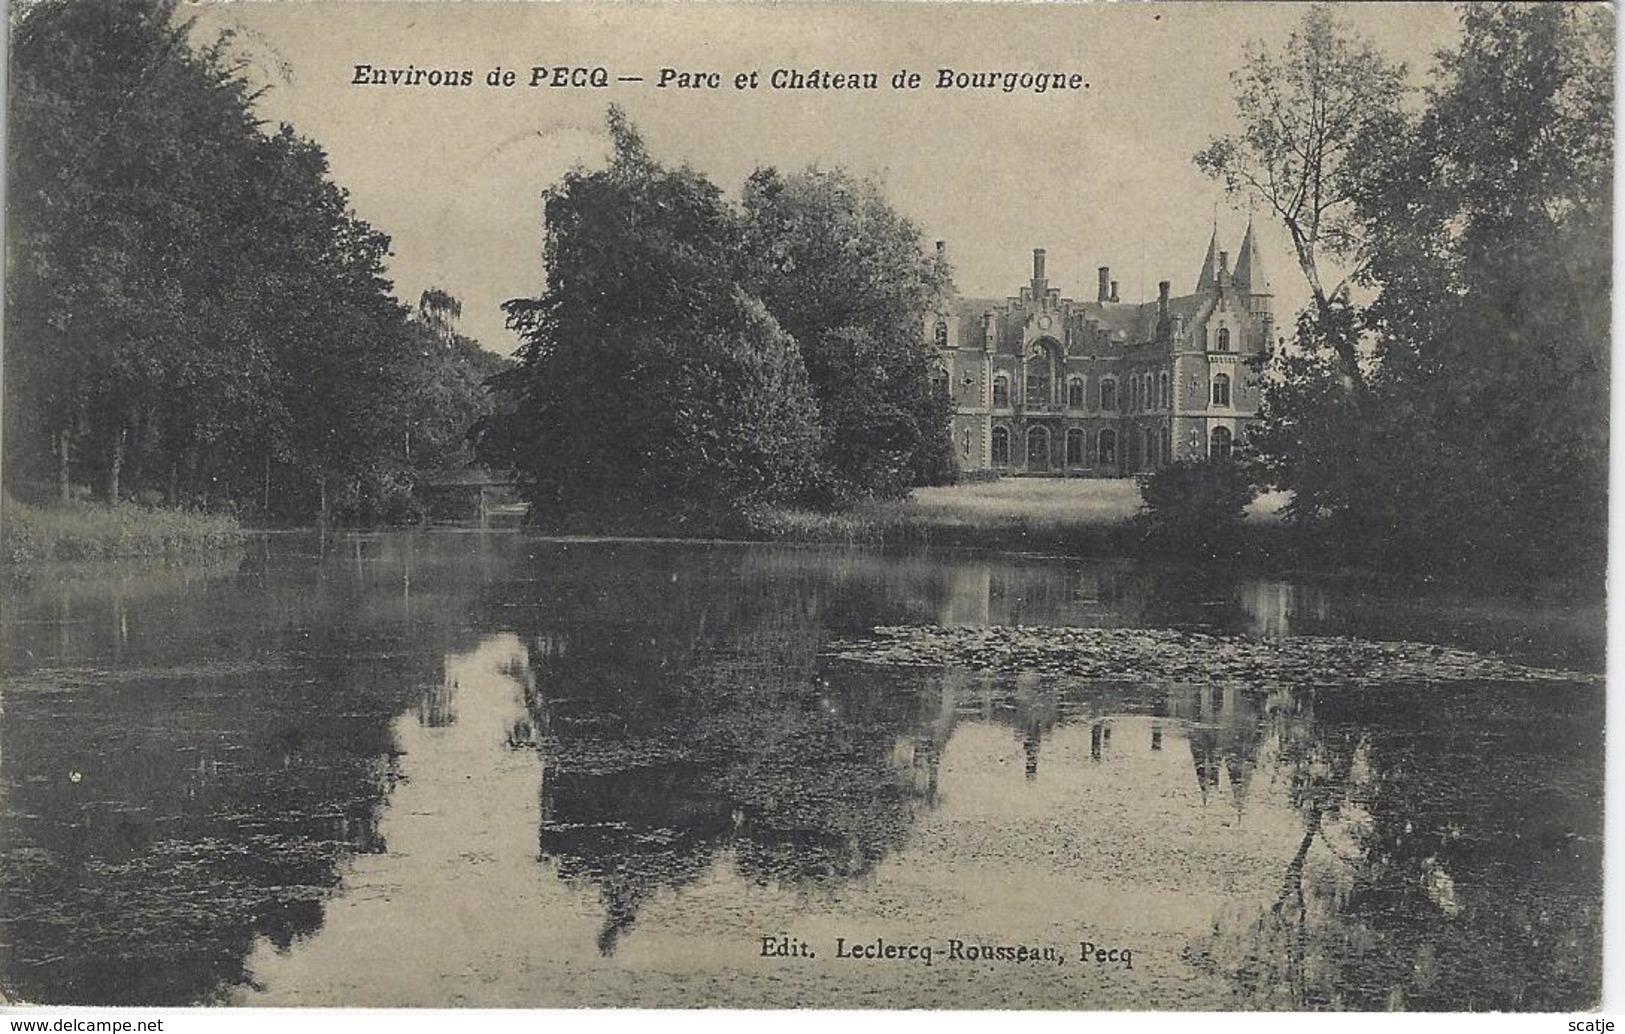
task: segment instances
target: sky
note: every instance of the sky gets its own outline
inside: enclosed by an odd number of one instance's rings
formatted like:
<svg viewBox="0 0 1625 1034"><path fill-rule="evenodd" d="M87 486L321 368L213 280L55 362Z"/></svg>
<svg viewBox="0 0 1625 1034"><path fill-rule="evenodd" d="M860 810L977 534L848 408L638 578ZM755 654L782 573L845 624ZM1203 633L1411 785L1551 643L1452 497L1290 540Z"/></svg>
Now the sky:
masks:
<svg viewBox="0 0 1625 1034"><path fill-rule="evenodd" d="M611 102L623 106L657 160L702 171L732 197L755 167L838 167L879 180L892 204L917 224L925 241L945 240L962 294L1000 297L1015 293L1030 275L1032 248L1046 248L1049 284L1078 299L1094 298L1097 266L1110 265L1124 300L1155 299L1162 278L1179 294L1191 292L1215 218L1222 247L1236 254L1250 214L1196 169L1191 157L1212 137L1234 131L1231 76L1252 39L1278 49L1305 13L1298 4L1086 3L457 3L440 0L220 0L182 6L202 39L230 29L247 76L266 87L258 111L321 143L359 215L394 239L389 272L405 302L436 285L463 301L462 331L504 354L518 345L500 313L501 302L543 291L541 195L572 168L601 166L608 152L605 114ZM1437 49L1454 45L1459 29L1455 10L1444 4L1348 4L1338 15L1424 83ZM1088 88L1044 93L932 89L939 70L1080 72ZM884 88L901 69L922 73L922 89L866 92L770 90L766 78L777 68L879 73ZM1307 303L1307 293L1282 228L1259 210L1257 228L1283 317ZM469 70L473 87L356 85L357 64L383 69ZM532 67L605 68L607 87L529 88ZM659 88L660 69L719 73L718 89ZM486 75L497 67L517 72L515 87L486 87ZM734 75L755 69L762 79L757 90L734 89Z"/></svg>

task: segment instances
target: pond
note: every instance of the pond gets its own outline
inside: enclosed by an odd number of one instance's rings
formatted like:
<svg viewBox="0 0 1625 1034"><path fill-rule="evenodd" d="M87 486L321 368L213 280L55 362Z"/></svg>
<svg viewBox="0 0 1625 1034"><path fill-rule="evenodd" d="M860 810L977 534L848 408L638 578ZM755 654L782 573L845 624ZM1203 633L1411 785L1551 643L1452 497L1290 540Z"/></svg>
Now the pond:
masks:
<svg viewBox="0 0 1625 1034"><path fill-rule="evenodd" d="M195 567L114 566L44 571L7 587L0 633L5 711L0 729L0 972L13 1002L107 1004L1573 1010L1597 1003L1601 987L1604 650L1601 604L1295 581L1113 561L714 543L570 540L449 531L254 538L238 556Z"/></svg>

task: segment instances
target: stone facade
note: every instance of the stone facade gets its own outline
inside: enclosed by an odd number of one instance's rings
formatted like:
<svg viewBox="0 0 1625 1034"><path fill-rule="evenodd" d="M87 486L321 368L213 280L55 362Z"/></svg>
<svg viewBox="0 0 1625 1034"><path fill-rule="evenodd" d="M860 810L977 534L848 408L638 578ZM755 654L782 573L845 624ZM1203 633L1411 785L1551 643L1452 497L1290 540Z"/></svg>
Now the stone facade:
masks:
<svg viewBox="0 0 1625 1034"><path fill-rule="evenodd" d="M1233 270L1214 233L1193 293L1171 298L1169 281L1161 281L1156 302L1122 303L1108 267L1100 267L1096 300L1079 303L1047 283L1044 249L1034 250L1032 277L1018 294L1002 300L957 298L927 323L938 356L937 385L954 400L953 443L961 469L1113 477L1152 471L1172 461L1226 453L1258 413L1260 386L1248 359L1267 350L1273 338L1272 292L1250 224Z"/></svg>

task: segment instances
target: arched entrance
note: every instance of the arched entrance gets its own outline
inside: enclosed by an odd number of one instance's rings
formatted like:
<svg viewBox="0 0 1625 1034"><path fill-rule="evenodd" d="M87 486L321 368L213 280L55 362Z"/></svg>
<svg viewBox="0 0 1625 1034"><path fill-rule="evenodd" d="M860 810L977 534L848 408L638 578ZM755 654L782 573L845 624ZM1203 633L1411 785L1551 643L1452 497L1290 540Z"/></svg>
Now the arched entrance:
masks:
<svg viewBox="0 0 1625 1034"><path fill-rule="evenodd" d="M1027 467L1029 471L1048 471L1051 465L1050 446L1050 435L1048 429L1042 426L1034 426L1027 432Z"/></svg>

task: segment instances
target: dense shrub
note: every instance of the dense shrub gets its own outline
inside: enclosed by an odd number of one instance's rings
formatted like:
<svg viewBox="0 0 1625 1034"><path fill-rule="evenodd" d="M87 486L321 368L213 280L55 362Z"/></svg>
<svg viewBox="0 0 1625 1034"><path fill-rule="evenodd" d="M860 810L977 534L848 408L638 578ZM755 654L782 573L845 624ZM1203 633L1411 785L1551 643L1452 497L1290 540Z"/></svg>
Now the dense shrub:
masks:
<svg viewBox="0 0 1625 1034"><path fill-rule="evenodd" d="M1142 483L1143 510L1134 518L1143 531L1147 544L1161 551L1219 557L1230 556L1241 550L1240 530L1246 507L1258 493L1245 467L1226 458L1177 462L1155 472Z"/></svg>

